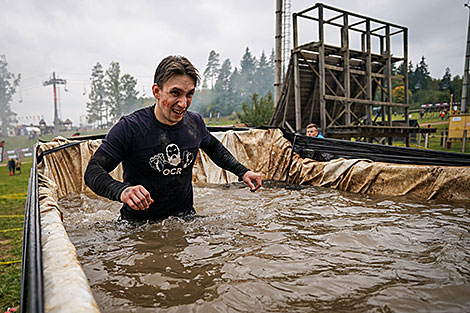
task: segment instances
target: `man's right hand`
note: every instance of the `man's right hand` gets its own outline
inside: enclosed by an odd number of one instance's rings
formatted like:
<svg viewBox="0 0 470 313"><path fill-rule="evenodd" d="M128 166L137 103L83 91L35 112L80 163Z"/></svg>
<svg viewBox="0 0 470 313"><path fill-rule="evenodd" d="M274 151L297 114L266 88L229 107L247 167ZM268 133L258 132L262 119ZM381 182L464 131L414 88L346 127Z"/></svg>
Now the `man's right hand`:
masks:
<svg viewBox="0 0 470 313"><path fill-rule="evenodd" d="M121 202L125 203L130 206L134 210L145 210L149 208L149 206L155 201L151 197L149 192L141 185L131 186L126 188L121 194L120 198Z"/></svg>

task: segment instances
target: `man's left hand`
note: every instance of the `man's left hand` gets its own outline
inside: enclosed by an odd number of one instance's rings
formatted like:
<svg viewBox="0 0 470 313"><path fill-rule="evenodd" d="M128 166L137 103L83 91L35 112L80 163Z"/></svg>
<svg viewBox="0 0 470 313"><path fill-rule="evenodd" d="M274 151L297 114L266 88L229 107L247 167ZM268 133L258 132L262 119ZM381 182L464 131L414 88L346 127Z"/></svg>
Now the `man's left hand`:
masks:
<svg viewBox="0 0 470 313"><path fill-rule="evenodd" d="M261 175L257 173L251 171L247 171L242 177L242 180L250 187L250 191L254 192L255 191L261 187L262 183Z"/></svg>

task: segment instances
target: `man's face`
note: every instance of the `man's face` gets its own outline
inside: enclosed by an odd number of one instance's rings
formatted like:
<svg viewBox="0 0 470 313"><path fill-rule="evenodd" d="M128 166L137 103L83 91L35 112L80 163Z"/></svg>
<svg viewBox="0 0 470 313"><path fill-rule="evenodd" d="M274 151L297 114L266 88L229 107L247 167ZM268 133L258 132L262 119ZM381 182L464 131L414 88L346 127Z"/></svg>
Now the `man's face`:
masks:
<svg viewBox="0 0 470 313"><path fill-rule="evenodd" d="M307 131L307 136L317 137L318 135L318 130L314 127L310 127L312 128L308 128Z"/></svg>
<svg viewBox="0 0 470 313"><path fill-rule="evenodd" d="M180 121L190 106L195 92L195 86L194 81L189 75L175 75L166 81L161 88L156 84L151 87L156 100L155 114L157 118L161 123L169 125L174 125Z"/></svg>

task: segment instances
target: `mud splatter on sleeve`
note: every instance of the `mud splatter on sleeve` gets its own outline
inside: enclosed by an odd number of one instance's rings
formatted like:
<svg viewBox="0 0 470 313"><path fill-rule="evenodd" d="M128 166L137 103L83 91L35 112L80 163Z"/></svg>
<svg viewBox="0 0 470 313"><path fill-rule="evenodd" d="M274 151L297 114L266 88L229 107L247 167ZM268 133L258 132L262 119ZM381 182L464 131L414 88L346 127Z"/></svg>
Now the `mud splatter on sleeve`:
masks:
<svg viewBox="0 0 470 313"><path fill-rule="evenodd" d="M248 170L246 167L236 160L234 156L225 148L221 142L212 135L210 135L210 139L207 145L201 145L201 149L205 152L216 165L231 172L239 177L243 176Z"/></svg>
<svg viewBox="0 0 470 313"><path fill-rule="evenodd" d="M129 184L118 181L111 177L110 172L117 167L120 162L116 161L112 158L100 148L99 148L91 159L84 175L85 184L94 192L99 195L115 201L120 201L120 196L123 190L131 184Z"/></svg>

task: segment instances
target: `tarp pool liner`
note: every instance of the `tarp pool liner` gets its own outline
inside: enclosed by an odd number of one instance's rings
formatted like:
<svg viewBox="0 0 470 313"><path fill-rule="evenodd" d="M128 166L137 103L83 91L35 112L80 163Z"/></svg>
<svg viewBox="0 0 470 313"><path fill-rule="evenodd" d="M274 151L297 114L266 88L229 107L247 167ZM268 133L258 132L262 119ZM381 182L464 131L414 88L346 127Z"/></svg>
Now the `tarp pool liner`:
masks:
<svg viewBox="0 0 470 313"><path fill-rule="evenodd" d="M376 162L366 159L336 159L326 162L320 162L307 158L301 158L299 154L292 152L292 144L279 129L249 129L251 130L218 132L213 133L235 157L252 170L261 174L264 180L288 182L293 185L306 185L326 187L356 193L385 196L404 196L417 199L470 200L470 167L398 164ZM101 140L84 140L78 143L58 136L50 142L38 144L37 154L65 145L70 145L53 153L44 154L37 164L37 180L41 234L44 305L44 312L100 312L94 299L87 279L77 258L76 249L70 241L62 221L63 215L58 200L70 194L94 195L92 191L84 184L83 176L89 160L100 144ZM200 150L193 171L193 182L197 184L229 184L237 181L237 177L218 167ZM117 179L122 178L122 171L119 166L112 174Z"/></svg>

